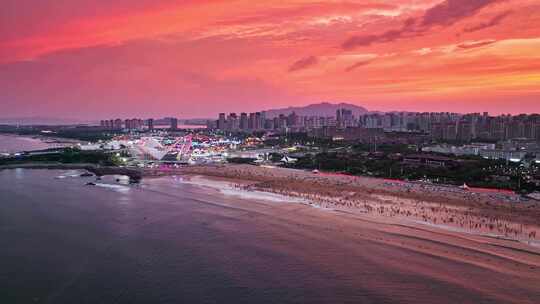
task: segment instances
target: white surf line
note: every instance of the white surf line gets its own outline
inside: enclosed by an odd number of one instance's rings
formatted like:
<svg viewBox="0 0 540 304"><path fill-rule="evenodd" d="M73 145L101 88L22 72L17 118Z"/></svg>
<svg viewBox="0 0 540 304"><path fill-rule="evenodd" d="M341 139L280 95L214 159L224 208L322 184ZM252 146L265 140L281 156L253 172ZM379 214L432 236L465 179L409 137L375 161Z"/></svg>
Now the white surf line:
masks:
<svg viewBox="0 0 540 304"><path fill-rule="evenodd" d="M499 234L478 232L466 229L446 225L436 224L418 220L408 220L413 223L431 227L442 229L448 231L462 233L477 236L488 237L493 238L510 241L514 241L518 242L535 247L540 247L540 241L535 240L517 239L509 237Z"/></svg>
<svg viewBox="0 0 540 304"><path fill-rule="evenodd" d="M95 182L95 186L99 187L116 191L116 192L125 193L129 192L132 189L128 186L114 184L96 183Z"/></svg>
<svg viewBox="0 0 540 304"><path fill-rule="evenodd" d="M225 195L239 197L248 200L261 200L275 202L285 202L298 203L324 211L343 211L339 208L331 208L325 207L314 201L276 193L257 190L251 191L241 188L235 187L233 182L222 181L218 181L207 179L201 176L194 176L189 179L179 178L180 183L210 188L214 189ZM496 234L477 232L461 228L445 225L431 223L419 220L404 219L403 217L402 221L437 228L448 231L467 234L477 236L489 237L520 242L535 247L540 247L540 241L532 240L515 239ZM367 215L361 212L349 211L354 214L365 216ZM370 217L375 219L380 218L389 218L375 215Z"/></svg>
<svg viewBox="0 0 540 304"><path fill-rule="evenodd" d="M233 182L211 180L200 176L194 176L189 179L178 179L180 183L210 188L217 190L222 194L229 196L234 196L249 200L262 200L276 202L284 202L299 203L320 208L320 206L314 206L315 204L309 200L301 199L285 195L269 192L257 190L252 191L236 187Z"/></svg>

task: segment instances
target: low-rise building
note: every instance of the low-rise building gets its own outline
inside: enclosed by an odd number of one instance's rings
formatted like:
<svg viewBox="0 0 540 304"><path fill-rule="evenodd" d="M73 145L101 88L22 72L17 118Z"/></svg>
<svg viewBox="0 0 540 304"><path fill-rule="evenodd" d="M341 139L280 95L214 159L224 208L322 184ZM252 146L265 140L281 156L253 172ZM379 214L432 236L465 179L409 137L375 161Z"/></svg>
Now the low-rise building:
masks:
<svg viewBox="0 0 540 304"><path fill-rule="evenodd" d="M519 162L524 159L527 154L528 153L524 151L506 150L500 150L494 149L492 150L484 150L480 151L480 156L481 156L488 159L501 159L514 162Z"/></svg>
<svg viewBox="0 0 540 304"><path fill-rule="evenodd" d="M366 141L379 140L385 137L384 129L369 128L357 127L352 127L340 129L335 126L328 126L317 129L309 130L308 136L316 138L326 138L336 140L353 140Z"/></svg>
<svg viewBox="0 0 540 304"><path fill-rule="evenodd" d="M430 154L413 154L403 157L403 163L408 165L419 166L444 167L448 167L454 165L455 161L452 159L447 157Z"/></svg>
<svg viewBox="0 0 540 304"><path fill-rule="evenodd" d="M495 144L474 143L474 144L459 146L448 145L444 144L426 147L422 148L422 152L440 153L445 154L452 154L457 156L468 155L479 155L482 150L495 150Z"/></svg>

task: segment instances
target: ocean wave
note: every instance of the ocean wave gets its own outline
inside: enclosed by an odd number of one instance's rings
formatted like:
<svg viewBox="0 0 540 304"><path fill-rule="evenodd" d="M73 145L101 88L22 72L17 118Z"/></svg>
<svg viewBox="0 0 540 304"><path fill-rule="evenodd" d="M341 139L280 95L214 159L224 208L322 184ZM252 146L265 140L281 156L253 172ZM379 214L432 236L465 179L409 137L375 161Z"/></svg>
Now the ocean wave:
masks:
<svg viewBox="0 0 540 304"><path fill-rule="evenodd" d="M113 190L122 193L126 193L130 191L130 187L129 186L119 185L110 184L100 183L95 183L95 186Z"/></svg>

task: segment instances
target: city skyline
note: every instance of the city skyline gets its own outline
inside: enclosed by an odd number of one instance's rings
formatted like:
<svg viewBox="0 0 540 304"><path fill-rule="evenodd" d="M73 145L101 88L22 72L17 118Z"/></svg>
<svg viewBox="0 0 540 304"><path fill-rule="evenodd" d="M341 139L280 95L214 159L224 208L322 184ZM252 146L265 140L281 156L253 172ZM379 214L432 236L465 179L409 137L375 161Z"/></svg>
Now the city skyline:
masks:
<svg viewBox="0 0 540 304"><path fill-rule="evenodd" d="M488 111L477 111L473 112L463 111L418 111L396 110L380 111L367 109L361 105L349 104L345 107L339 107L345 103L332 103L324 102L316 104L309 104L297 107L291 106L286 108L274 109L256 109L249 111L244 108L223 112L217 112L210 114L206 117L186 117L181 115L177 116L165 113L156 115L138 114L128 115L124 113L118 114L110 113L102 115L98 117L90 117L83 119L79 119L71 117L33 116L0 116L0 124L12 124L19 120L24 120L24 124L31 124L33 120L42 121L50 121L46 123L40 122L36 124L52 124L57 121L61 124L76 124L97 123L112 120L127 120L134 119L147 121L148 120L160 120L162 125L168 125L170 119L175 119L181 122L185 122L196 121L200 122L205 121L213 121L222 114L226 115L235 114L239 116L242 114L250 114L274 112L279 113L289 113L284 116L286 116L298 110L302 111L312 106L327 105L331 107L321 112L317 112L308 115L296 113L298 117L331 117L336 118L332 109L332 114L323 113L329 111L332 107L338 109L349 109L347 106L352 106L365 110L365 111L355 117L364 116L394 114L448 114L461 116L476 115L487 115L491 117L503 117L507 116L514 117L525 115L539 116L540 112L528 112L518 111L514 113L503 112L499 113L495 113ZM279 114L269 115L275 117L281 116Z"/></svg>
<svg viewBox="0 0 540 304"><path fill-rule="evenodd" d="M540 20L534 12L540 9L537 1L459 0L434 0L398 1L382 4L378 1L293 1L283 2L221 1L97 1L77 0L63 3L47 0L41 2L8 0L4 4L0 16L0 111L3 117L65 117L86 120L109 116L207 118L222 112L252 112L268 109L307 105L323 101L346 102L365 107L372 111L445 112L467 113L488 111L492 115L540 112L540 59Z"/></svg>

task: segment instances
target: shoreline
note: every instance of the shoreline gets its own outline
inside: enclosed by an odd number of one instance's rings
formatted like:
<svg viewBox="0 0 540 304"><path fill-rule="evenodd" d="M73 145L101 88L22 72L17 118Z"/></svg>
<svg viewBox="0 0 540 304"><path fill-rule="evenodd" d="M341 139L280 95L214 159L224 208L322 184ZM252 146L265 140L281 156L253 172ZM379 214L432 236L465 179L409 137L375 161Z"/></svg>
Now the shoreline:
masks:
<svg viewBox="0 0 540 304"><path fill-rule="evenodd" d="M518 242L455 232L424 225L411 225L397 219L371 214L361 215L342 211L322 210L304 204L276 201L250 197L258 192L234 188L235 182L253 186L253 181L233 180L180 175L146 180L141 187L84 187L85 179L72 172L74 178L56 179L59 171L44 171L37 174L22 174L34 179L17 180L15 172L4 171L2 186L7 193L15 193L4 204L8 221L4 232L10 243L18 241L28 245L15 253L7 252L9 271L18 271L20 256L28 256L38 270L50 261L49 255L33 250L37 240L18 235L43 237L41 233L69 231L76 234L59 234L51 244L46 238L51 253L61 250L78 249L65 256L77 270L81 261L69 257L94 253L91 259L102 263L104 252L136 253L129 258L138 261L158 261L143 265L160 279L164 269L169 269L176 282L193 269L193 261L204 261L196 272L204 282L209 273L200 269L217 269L216 287L224 286L218 274L225 270L243 271L236 276L243 280L268 275L269 288L283 288L284 284L303 291L307 285L323 290L324 302L336 302L336 295L343 292L342 286L350 286L352 291L384 293L389 298L414 303L459 302L463 300L461 289L472 302L501 303L535 303L540 287L537 283L540 277L540 249ZM95 267L86 267L83 272L74 274L83 287L95 280ZM202 184L219 188L227 183L236 190L224 195L217 191L196 186ZM126 254L111 254L115 263L125 263ZM114 276L121 270L107 264L102 267ZM31 219L21 223L18 219L23 209L30 213L22 219ZM31 187L35 187L34 199L25 200ZM319 276L316 281L306 280L303 274ZM88 250L89 244L100 243L99 250ZM327 287L328 277L335 281L335 285ZM133 250L133 245L141 245L144 250ZM180 271L171 265L186 265ZM192 182L194 186L178 184L185 181ZM147 285L148 279L145 275L142 287ZM48 273L38 271L47 280ZM177 283L169 286L178 291ZM21 281L22 291L28 285ZM196 253L187 257L182 253ZM63 272L66 267L55 267ZM45 215L47 221L39 221ZM75 223L79 229L71 229Z"/></svg>
<svg viewBox="0 0 540 304"><path fill-rule="evenodd" d="M131 181L137 182L144 178L155 178L171 176L204 177L211 181L217 181L233 185L233 192L248 199L258 199L259 194L267 194L286 199L290 202L302 202L313 207L362 216L368 216L379 220L400 222L415 226L433 227L462 234L468 234L527 243L531 246L540 247L540 202L521 202L509 199L507 194L460 191L452 188L450 192L440 191L442 187L421 185L404 182L397 183L383 179L356 177L328 174L314 174L306 171L282 168L272 168L233 164L188 166L163 170L120 167L103 167L92 164L33 163L0 166L0 170L13 169L87 170L97 176L110 175L128 175ZM194 183L204 186L204 182Z"/></svg>
<svg viewBox="0 0 540 304"><path fill-rule="evenodd" d="M319 197L317 201L312 198L300 195L292 195L288 193L270 191L253 187L253 184L245 181L237 181L214 177L205 177L197 175L188 175L194 177L195 181L182 182L188 184L192 184L217 190L226 195L238 196L244 198L249 198L268 201L273 201L276 199L283 202L296 203L322 210L349 215L364 221L371 221L378 224L395 225L416 229L422 229L430 231L435 229L462 236L465 235L475 238L477 237L506 242L516 242L537 248L540 255L540 240L536 239L517 239L501 234L483 232L472 229L461 228L449 225L432 223L427 220L413 220L406 218L373 213L368 210L345 208L330 204L322 204ZM225 182L230 182L232 191L236 189L237 193L228 193L225 189L211 185L212 181ZM326 197L322 200L329 200L330 198ZM276 197L267 197L275 194Z"/></svg>
<svg viewBox="0 0 540 304"><path fill-rule="evenodd" d="M0 135L8 137L15 137L29 139L38 140L44 143L48 144L52 144L70 146L85 143L85 141L80 140L71 138L54 136L50 136L46 134L22 134L6 132L1 132L0 130Z"/></svg>
<svg viewBox="0 0 540 304"><path fill-rule="evenodd" d="M263 192L288 197L294 200L310 201L316 207L360 215L406 222L412 224L436 227L444 230L523 242L536 247L540 246L540 202L523 202L513 199L520 196L501 193L490 193L459 191L451 188L451 192L442 192L435 186L431 187L403 182L396 184L383 179L329 175L318 175L299 170L279 168L268 168L246 165L222 165L181 167L164 171L152 170L145 170L144 175L154 177L177 175L182 176L201 176L212 179L221 179L236 185L239 190L248 192Z"/></svg>

